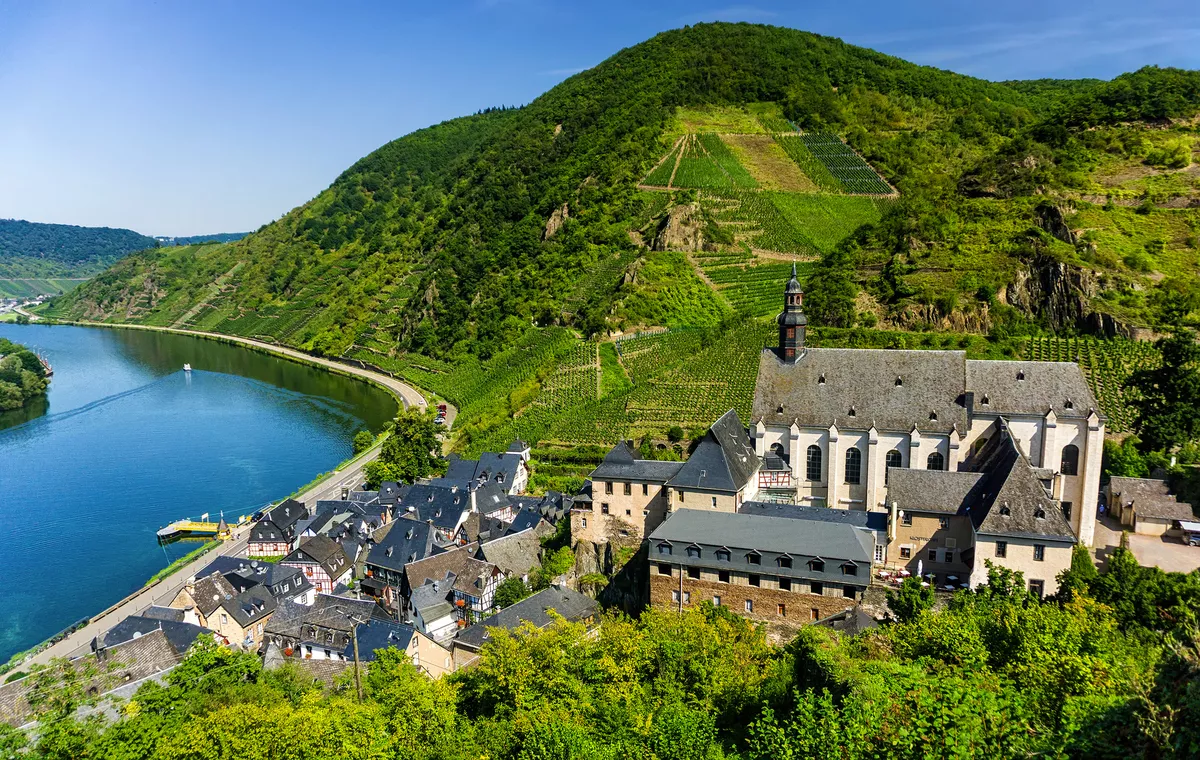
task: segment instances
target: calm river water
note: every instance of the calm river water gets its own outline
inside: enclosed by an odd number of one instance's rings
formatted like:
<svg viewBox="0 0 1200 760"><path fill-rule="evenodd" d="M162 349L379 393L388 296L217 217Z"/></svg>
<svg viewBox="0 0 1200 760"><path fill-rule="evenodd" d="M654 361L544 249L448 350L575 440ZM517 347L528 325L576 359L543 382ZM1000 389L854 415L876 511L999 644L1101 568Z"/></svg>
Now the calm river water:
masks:
<svg viewBox="0 0 1200 760"><path fill-rule="evenodd" d="M183 541L165 549L156 543L156 529L176 519L205 513L237 518L289 493L350 456L352 433L365 427L377 430L396 413L396 403L389 394L363 382L238 347L191 337L142 331L78 327L0 324L0 335L42 353L56 370L47 401L35 408L0 414L0 662L119 600L174 558L196 547ZM181 370L185 362L195 369L188 375Z"/></svg>

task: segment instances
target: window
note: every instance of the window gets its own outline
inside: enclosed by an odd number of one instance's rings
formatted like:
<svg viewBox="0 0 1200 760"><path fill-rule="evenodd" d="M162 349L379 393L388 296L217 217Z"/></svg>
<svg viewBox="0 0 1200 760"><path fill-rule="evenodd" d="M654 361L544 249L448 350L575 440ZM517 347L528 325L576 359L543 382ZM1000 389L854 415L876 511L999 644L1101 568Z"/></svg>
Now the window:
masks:
<svg viewBox="0 0 1200 760"><path fill-rule="evenodd" d="M852 447L846 451L844 483L856 485L860 483L861 477L861 453L859 449Z"/></svg>
<svg viewBox="0 0 1200 760"><path fill-rule="evenodd" d="M931 562L937 562L937 554L936 549L930 548L927 553L928 559Z"/></svg>
<svg viewBox="0 0 1200 760"><path fill-rule="evenodd" d="M1034 515L1035 518L1040 520L1045 519L1046 514L1045 509L1039 508L1035 510Z"/></svg>
<svg viewBox="0 0 1200 760"><path fill-rule="evenodd" d="M717 498L718 497L715 496L711 497L711 506L714 508L718 507L717 506Z"/></svg>
<svg viewBox="0 0 1200 760"><path fill-rule="evenodd" d="M1007 541L997 541L995 545L995 556L999 558L1005 558L1007 554Z"/></svg>
<svg viewBox="0 0 1200 760"><path fill-rule="evenodd" d="M792 558L787 556L782 556L777 559L777 565L782 568L793 568L793 563Z"/></svg>
<svg viewBox="0 0 1200 760"><path fill-rule="evenodd" d="M883 544L876 544L874 551L874 561L877 563L882 563L885 559L885 548Z"/></svg>
<svg viewBox="0 0 1200 760"><path fill-rule="evenodd" d="M623 484L623 495L628 496L632 495L632 484L627 482Z"/></svg>
<svg viewBox="0 0 1200 760"><path fill-rule="evenodd" d="M856 591L854 587L846 585L842 589L842 597L847 598L854 599L856 595Z"/></svg>
<svg viewBox="0 0 1200 760"><path fill-rule="evenodd" d="M939 518L939 528L944 530L949 528L949 518L944 516Z"/></svg>
<svg viewBox="0 0 1200 760"><path fill-rule="evenodd" d="M581 527L583 528L587 528L587 518L585 517L581 519ZM668 552L666 553L669 553L669 549Z"/></svg>
<svg viewBox="0 0 1200 760"><path fill-rule="evenodd" d="M631 516L631 509L626 509L625 512L626 516Z"/></svg>
<svg viewBox="0 0 1200 760"><path fill-rule="evenodd" d="M680 603L680 592L676 589L672 589L672 601L676 603Z"/></svg>
<svg viewBox="0 0 1200 760"><path fill-rule="evenodd" d="M901 521L902 525L907 526L913 526L913 518L912 514L908 512L904 512L901 517Z"/></svg>
<svg viewBox="0 0 1200 760"><path fill-rule="evenodd" d="M745 602L745 612L752 613L754 609L753 600L748 598Z"/></svg>
<svg viewBox="0 0 1200 760"><path fill-rule="evenodd" d="M778 580L778 585L780 590L785 591L791 591L791 580L788 578L780 577Z"/></svg>
<svg viewBox="0 0 1200 760"><path fill-rule="evenodd" d="M939 452L935 451L930 454L927 459L927 469L932 470L941 471L945 469L945 460L943 455Z"/></svg>
<svg viewBox="0 0 1200 760"><path fill-rule="evenodd" d="M857 576L858 572L858 567L851 563L847 563L842 566L842 575L847 576Z"/></svg>
<svg viewBox="0 0 1200 760"><path fill-rule="evenodd" d="M1060 472L1064 475L1068 475L1073 476L1078 475L1079 455L1079 448L1073 444L1069 444L1063 448L1061 457Z"/></svg>
<svg viewBox="0 0 1200 760"><path fill-rule="evenodd" d="M954 549L946 549L944 553L944 559L945 563L952 563L954 560Z"/></svg>
<svg viewBox="0 0 1200 760"><path fill-rule="evenodd" d="M1070 521L1072 513L1072 502L1066 501L1061 503L1062 512L1065 518Z"/></svg>
<svg viewBox="0 0 1200 760"><path fill-rule="evenodd" d="M898 468L902 467L902 455L898 450L894 449L888 452L885 456L885 464L886 468ZM885 472L885 485L889 476L889 475L886 469Z"/></svg>
<svg viewBox="0 0 1200 760"><path fill-rule="evenodd" d="M678 493L679 498L679 502L681 502L681 503L685 501L685 492L681 490Z"/></svg>
<svg viewBox="0 0 1200 760"><path fill-rule="evenodd" d="M823 595L823 583L819 582L810 582L810 593L816 595Z"/></svg>
<svg viewBox="0 0 1200 760"><path fill-rule="evenodd" d="M718 578L719 582L726 583L730 583L730 575L729 571L718 571Z"/></svg>
<svg viewBox="0 0 1200 760"><path fill-rule="evenodd" d="M647 497L648 493L648 484L644 483L642 485L642 495Z"/></svg>
<svg viewBox="0 0 1200 760"><path fill-rule="evenodd" d="M220 617L221 619L221 623L223 626L227 624L228 620L227 615L228 614L222 613Z"/></svg>
<svg viewBox="0 0 1200 760"><path fill-rule="evenodd" d="M814 621L820 619L820 613L819 608L810 608L810 619Z"/></svg>
<svg viewBox="0 0 1200 760"><path fill-rule="evenodd" d="M777 606L777 615L781 617L786 617L786 605L780 602Z"/></svg>
<svg viewBox="0 0 1200 760"><path fill-rule="evenodd" d="M712 598L712 602L713 606L717 607L721 607L721 597L718 595L714 595Z"/></svg>
<svg viewBox="0 0 1200 760"><path fill-rule="evenodd" d="M719 561L730 561L731 553L726 549L718 549L716 552L716 559Z"/></svg>
<svg viewBox="0 0 1200 760"><path fill-rule="evenodd" d="M658 573L661 575L672 575L671 565L667 563L658 563Z"/></svg>
<svg viewBox="0 0 1200 760"><path fill-rule="evenodd" d="M683 604L690 604L690 591L683 591Z"/></svg>
<svg viewBox="0 0 1200 760"><path fill-rule="evenodd" d="M1029 591L1040 598L1044 595L1044 581L1040 580L1029 580Z"/></svg>
<svg viewBox="0 0 1200 760"><path fill-rule="evenodd" d="M700 558L702 555L700 548L695 546L689 546L686 550L687 556L691 558Z"/></svg>
<svg viewBox="0 0 1200 760"><path fill-rule="evenodd" d="M809 569L814 572L824 572L824 561L820 559L814 559L809 562Z"/></svg>
<svg viewBox="0 0 1200 760"><path fill-rule="evenodd" d="M1044 561L1045 549L1044 545L1035 544L1034 547L1033 557L1035 561Z"/></svg>
<svg viewBox="0 0 1200 760"><path fill-rule="evenodd" d="M660 543L658 546L658 553L661 555L672 555L672 548L670 544L664 543Z"/></svg>
<svg viewBox="0 0 1200 760"><path fill-rule="evenodd" d="M900 549L900 557L903 559L911 559L911 547L907 546L901 546Z"/></svg>
<svg viewBox="0 0 1200 760"><path fill-rule="evenodd" d="M748 575L748 585L755 587L761 587L761 581L760 576L754 574Z"/></svg>
<svg viewBox="0 0 1200 760"><path fill-rule="evenodd" d="M746 555L747 562L752 565L761 565L761 556L758 554L753 552Z"/></svg>
<svg viewBox="0 0 1200 760"><path fill-rule="evenodd" d="M806 479L810 481L822 481L823 455L821 448L816 445L811 445L807 448L806 471Z"/></svg>
<svg viewBox="0 0 1200 760"><path fill-rule="evenodd" d="M687 573L689 579L698 580L701 574L699 568L689 567Z"/></svg>
<svg viewBox="0 0 1200 760"><path fill-rule="evenodd" d="M613 483L606 480L605 485L605 494L609 495L613 494Z"/></svg>
<svg viewBox="0 0 1200 760"><path fill-rule="evenodd" d="M610 507L608 503L601 503L601 512L606 515L610 513Z"/></svg>

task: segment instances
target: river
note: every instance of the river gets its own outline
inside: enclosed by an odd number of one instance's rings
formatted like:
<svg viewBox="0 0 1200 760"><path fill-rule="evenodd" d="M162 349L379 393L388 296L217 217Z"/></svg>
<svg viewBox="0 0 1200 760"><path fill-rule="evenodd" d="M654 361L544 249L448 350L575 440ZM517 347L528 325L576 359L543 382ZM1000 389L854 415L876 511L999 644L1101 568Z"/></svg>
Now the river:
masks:
<svg viewBox="0 0 1200 760"><path fill-rule="evenodd" d="M164 548L156 542L156 529L176 519L206 513L235 519L291 492L350 456L353 433L366 427L376 431L395 414L398 405L390 394L365 382L244 348L189 336L126 329L0 324L0 334L45 356L55 370L47 400L16 412L0 413L0 662L122 599L170 561L197 546L183 542Z"/></svg>

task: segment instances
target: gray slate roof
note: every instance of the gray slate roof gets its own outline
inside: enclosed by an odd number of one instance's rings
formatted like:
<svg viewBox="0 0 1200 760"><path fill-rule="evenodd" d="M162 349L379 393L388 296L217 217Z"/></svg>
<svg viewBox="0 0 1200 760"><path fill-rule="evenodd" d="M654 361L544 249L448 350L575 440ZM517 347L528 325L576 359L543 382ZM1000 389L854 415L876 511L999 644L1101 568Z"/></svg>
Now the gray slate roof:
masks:
<svg viewBox="0 0 1200 760"><path fill-rule="evenodd" d="M596 467L591 474L590 478L611 481L620 481L665 483L678 473L684 463L643 459L623 440L615 446L605 457L601 464Z"/></svg>
<svg viewBox="0 0 1200 760"><path fill-rule="evenodd" d="M292 499L288 499L267 512L251 531L250 542L274 542L290 540L295 534L296 524L308 516L308 512L302 503Z"/></svg>
<svg viewBox="0 0 1200 760"><path fill-rule="evenodd" d="M596 602L587 596L563 586L552 586L460 631L454 645L478 652L490 637L489 628L502 628L515 631L526 621L538 628L543 628L552 622L551 610L569 621L576 622L596 617L598 610Z"/></svg>
<svg viewBox="0 0 1200 760"><path fill-rule="evenodd" d="M891 468L888 477L888 501L897 503L900 510L952 514L966 513L967 506L983 496L984 474L979 472L941 471L903 468Z"/></svg>
<svg viewBox="0 0 1200 760"><path fill-rule="evenodd" d="M746 501L737 508L739 513L794 519L811 520L846 524L886 534L888 515L884 512L858 510L752 501Z"/></svg>
<svg viewBox="0 0 1200 760"><path fill-rule="evenodd" d="M254 585L239 593L231 599L223 600L221 607L244 629L256 622L261 622L264 618L272 615L278 606L278 602L263 585Z"/></svg>
<svg viewBox="0 0 1200 760"><path fill-rule="evenodd" d="M297 548L280 562L284 564L291 563L318 563L332 579L337 579L346 572L350 565L349 559L341 545L324 535L318 535L303 541Z"/></svg>
<svg viewBox="0 0 1200 760"><path fill-rule="evenodd" d="M1136 515L1140 518L1192 521L1196 519L1192 505L1188 503L1179 501L1165 481L1156 479L1113 477L1108 484L1114 500L1124 505L1133 504Z"/></svg>
<svg viewBox="0 0 1200 760"><path fill-rule="evenodd" d="M683 547L694 543L771 553L808 556L851 561L869 566L873 562L874 541L870 532L846 523L769 516L754 514L740 514L693 509L681 509L670 515L651 535L651 561L655 559L654 545L664 541Z"/></svg>
<svg viewBox="0 0 1200 760"><path fill-rule="evenodd" d="M966 376L966 353L959 351L809 348L792 365L781 360L773 350L762 351L751 419L769 424L826 427L832 424L844 429L867 429L873 425L880 430L907 432L915 426L922 432L948 432L955 426L964 433L968 426L965 406Z"/></svg>
<svg viewBox="0 0 1200 760"><path fill-rule="evenodd" d="M481 545L477 553L478 556L497 566L507 575L524 576L540 564L541 539L538 530L532 528L504 536L487 542Z"/></svg>
<svg viewBox="0 0 1200 760"><path fill-rule="evenodd" d="M256 583L264 585L275 596L297 596L312 586L299 568L247 558L222 555L217 557L196 576L205 577L216 571L230 580L231 576L237 576L252 584Z"/></svg>
<svg viewBox="0 0 1200 760"><path fill-rule="evenodd" d="M1080 367L1072 362L1054 362L967 360L966 365L966 386L974 395L974 413L993 413L1007 415L1045 415L1049 409L1053 409L1057 417L1086 418L1093 409L1101 413ZM987 404L982 403L986 396Z"/></svg>
<svg viewBox="0 0 1200 760"><path fill-rule="evenodd" d="M196 580L191 595L198 611L207 619L225 600L233 598L237 594L236 590L222 574L215 572Z"/></svg>
<svg viewBox="0 0 1200 760"><path fill-rule="evenodd" d="M411 590L409 601L413 609L417 611L426 624L450 614L454 611L454 605L448 600L452 585L451 580L439 580L427 582Z"/></svg>
<svg viewBox="0 0 1200 760"><path fill-rule="evenodd" d="M434 528L426 523L402 517L391 522L387 532L370 551L366 560L366 564L401 572L406 563L423 559L432 553L434 538Z"/></svg>
<svg viewBox="0 0 1200 760"><path fill-rule="evenodd" d="M746 432L735 411L730 409L710 427L705 436L680 469L667 483L670 487L732 493L739 491L759 469L760 461Z"/></svg>
<svg viewBox="0 0 1200 760"><path fill-rule="evenodd" d="M431 523L436 527L444 531L451 531L458 527L471 505L470 495L467 489L424 484L412 485L396 507L396 515Z"/></svg>
<svg viewBox="0 0 1200 760"><path fill-rule="evenodd" d="M358 649L360 662L374 662L376 651L393 647L401 651L405 651L416 632L412 626L392 621L372 620L357 626ZM353 660L354 654L353 642L343 654L346 659Z"/></svg>
<svg viewBox="0 0 1200 760"><path fill-rule="evenodd" d="M155 631L161 631L172 647L179 654L184 654L199 636L211 632L207 629L196 625L183 622L141 615L135 615L126 618L97 638L93 645L93 649L100 647L113 647L136 639Z"/></svg>

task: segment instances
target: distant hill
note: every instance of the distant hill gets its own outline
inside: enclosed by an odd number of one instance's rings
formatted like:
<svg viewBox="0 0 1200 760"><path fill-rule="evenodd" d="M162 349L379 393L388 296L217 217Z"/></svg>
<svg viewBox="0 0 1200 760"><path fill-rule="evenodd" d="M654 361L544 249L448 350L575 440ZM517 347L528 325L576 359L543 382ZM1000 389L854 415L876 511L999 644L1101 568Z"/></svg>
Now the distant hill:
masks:
<svg viewBox="0 0 1200 760"><path fill-rule="evenodd" d="M152 238L127 229L38 223L20 220L0 219L0 279L65 278L86 278L104 269L121 258L135 251L157 247L158 243Z"/></svg>
<svg viewBox="0 0 1200 760"><path fill-rule="evenodd" d="M244 232L237 233L221 233L205 235L181 236L170 237L162 236L156 236L155 240L159 241L162 245L184 246L205 243L224 243L233 242L241 239L250 233Z"/></svg>

